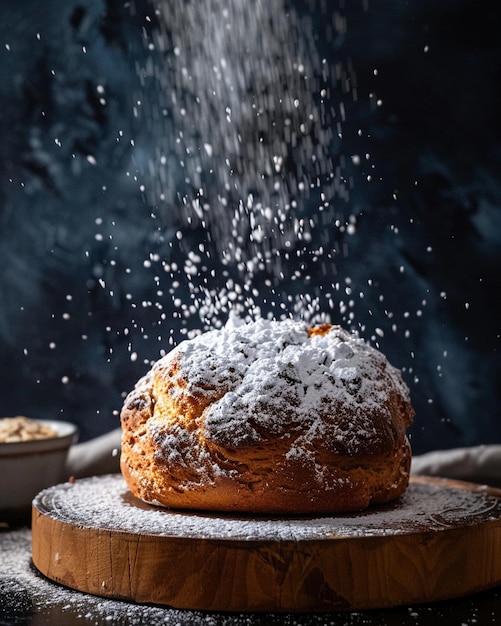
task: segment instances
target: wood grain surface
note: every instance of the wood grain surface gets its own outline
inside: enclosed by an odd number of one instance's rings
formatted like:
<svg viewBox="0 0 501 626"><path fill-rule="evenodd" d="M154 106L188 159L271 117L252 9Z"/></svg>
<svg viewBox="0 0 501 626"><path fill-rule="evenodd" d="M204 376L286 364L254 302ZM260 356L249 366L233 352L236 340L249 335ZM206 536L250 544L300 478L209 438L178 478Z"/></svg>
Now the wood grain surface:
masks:
<svg viewBox="0 0 501 626"><path fill-rule="evenodd" d="M189 609L221 611L313 612L380 608L454 598L501 584L501 490L466 483L425 477L413 478L406 493L397 502L360 513L319 518L226 516L161 509L140 502L131 495L120 475L109 475L59 485L39 493L33 504L32 533L32 562L47 578L77 590L101 596Z"/></svg>

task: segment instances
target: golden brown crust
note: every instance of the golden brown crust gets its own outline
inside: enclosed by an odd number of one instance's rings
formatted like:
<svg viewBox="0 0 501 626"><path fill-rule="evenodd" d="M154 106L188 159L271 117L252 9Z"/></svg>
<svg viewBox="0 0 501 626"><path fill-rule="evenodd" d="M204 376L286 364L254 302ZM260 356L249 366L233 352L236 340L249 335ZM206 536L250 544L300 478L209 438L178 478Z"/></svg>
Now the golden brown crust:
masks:
<svg viewBox="0 0 501 626"><path fill-rule="evenodd" d="M133 494L147 502L175 508L296 514L307 513L330 513L361 510L372 504L386 502L397 497L407 488L412 453L405 432L414 417L407 390L398 373L381 354L337 327L325 325L311 329L294 326L283 335L281 327L265 325L263 333L252 348L248 342L253 333L237 329L235 342L230 329L231 350L243 352L238 358L223 348L216 357L218 336L214 333L205 341L187 342L159 361L128 396L121 413L123 434L121 463L122 473ZM259 361L266 341L272 345L275 331L283 345L274 361ZM315 364L329 350L336 356L329 368ZM317 337L312 367L309 353L312 337ZM251 367L256 367L256 378L248 378L247 373ZM333 382L317 376L325 376L332 375ZM264 377L260 367L269 368Z"/></svg>

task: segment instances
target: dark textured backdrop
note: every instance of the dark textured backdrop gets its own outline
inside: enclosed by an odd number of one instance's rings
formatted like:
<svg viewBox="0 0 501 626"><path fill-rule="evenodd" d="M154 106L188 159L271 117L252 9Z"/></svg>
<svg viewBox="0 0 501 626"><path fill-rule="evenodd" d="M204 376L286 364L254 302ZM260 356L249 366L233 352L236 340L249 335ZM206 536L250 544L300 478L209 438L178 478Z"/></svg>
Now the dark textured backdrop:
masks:
<svg viewBox="0 0 501 626"><path fill-rule="evenodd" d="M414 452L499 441L500 349L501 184L499 11L494 2L448 1L289 2L294 21L275 3L284 19L261 25L262 9L253 22L252 3L229 2L228 27L244 32L225 43L232 83L220 76L217 91L210 91L219 25L225 28L224 2L162 2L157 14L147 2L52 0L45 2L3 0L0 11L0 413L77 421L84 440L117 426L122 397L157 357L190 330L204 327L227 314L226 297L259 305L263 313L311 316L316 308L377 344L404 373L417 413L412 433ZM297 199L279 229L269 230L271 257L260 265L241 265L265 244L231 246L233 237L251 232L253 218L238 203L238 193L249 192L267 202L266 180L283 183L277 205L289 193ZM244 117L237 98L225 111L238 83L240 102L282 107L280 94L299 90L299 106L320 115L298 145L286 141L283 169L261 176L258 151L277 152L273 134L286 132L283 112ZM311 60L311 94L287 59L297 53ZM310 236L293 240L284 233L294 220L310 224ZM262 31L274 33L271 53L259 44ZM238 142L233 154L224 125L227 117ZM298 173L313 184L307 194L297 190ZM194 198L208 203L205 209L186 208ZM179 59L191 63L184 77ZM189 143L198 156L194 160L185 149ZM186 104L188 120L179 113Z"/></svg>

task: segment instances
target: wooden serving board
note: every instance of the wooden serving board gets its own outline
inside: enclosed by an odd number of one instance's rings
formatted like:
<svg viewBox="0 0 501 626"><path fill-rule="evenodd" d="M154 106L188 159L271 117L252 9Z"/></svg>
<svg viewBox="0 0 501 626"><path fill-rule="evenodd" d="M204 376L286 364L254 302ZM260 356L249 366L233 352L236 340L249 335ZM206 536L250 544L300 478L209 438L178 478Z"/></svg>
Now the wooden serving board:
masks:
<svg viewBox="0 0 501 626"><path fill-rule="evenodd" d="M371 609L426 602L457 597L501 584L501 490L460 482L426 478L413 478L406 493L394 503L356 514L321 517L256 517L183 512L164 509L144 504L132 496L120 475L110 475L61 484L40 493L33 502L32 535L32 562L47 578L77 590L107 597L195 610L227 611L310 612Z"/></svg>

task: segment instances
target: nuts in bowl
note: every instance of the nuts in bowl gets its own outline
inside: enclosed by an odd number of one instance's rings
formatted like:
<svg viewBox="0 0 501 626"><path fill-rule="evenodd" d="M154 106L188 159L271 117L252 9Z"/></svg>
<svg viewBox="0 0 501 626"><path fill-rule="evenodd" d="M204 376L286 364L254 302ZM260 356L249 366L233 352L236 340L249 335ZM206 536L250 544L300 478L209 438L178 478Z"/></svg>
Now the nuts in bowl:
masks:
<svg viewBox="0 0 501 626"><path fill-rule="evenodd" d="M43 489L68 479L65 471L67 456L70 448L77 438L77 427L71 423L53 420L36 420L21 416L0 418L0 521L26 520L31 509L31 503L36 494Z"/></svg>
<svg viewBox="0 0 501 626"><path fill-rule="evenodd" d="M10 443L24 441L28 441L58 437L58 431L54 428L47 424L42 422L33 420L23 416L15 416L17 417L5 418L0 419L0 443Z"/></svg>

